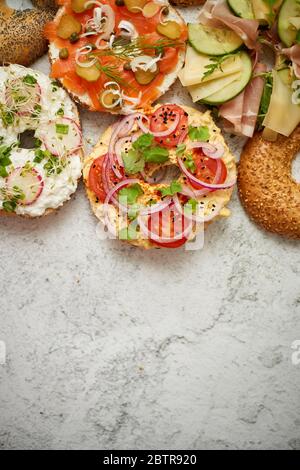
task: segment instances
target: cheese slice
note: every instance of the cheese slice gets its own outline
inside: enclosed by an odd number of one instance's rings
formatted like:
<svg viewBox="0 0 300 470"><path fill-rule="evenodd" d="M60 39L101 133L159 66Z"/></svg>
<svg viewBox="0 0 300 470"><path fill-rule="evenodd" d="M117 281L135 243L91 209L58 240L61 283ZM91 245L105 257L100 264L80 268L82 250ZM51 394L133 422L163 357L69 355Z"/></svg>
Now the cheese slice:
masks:
<svg viewBox="0 0 300 470"><path fill-rule="evenodd" d="M208 71L207 66L214 64L209 56L203 55L196 52L191 46L187 46L187 50L185 62L185 66L179 74L179 77L183 86L190 86L198 84L201 82L208 82L219 78L228 76L242 70L242 62L238 53L230 57L222 63L221 67L217 68L213 73L205 77L204 74Z"/></svg>
<svg viewBox="0 0 300 470"><path fill-rule="evenodd" d="M235 81L240 79L241 75L241 72L236 72L236 73L204 83L197 85L195 85L188 87L188 90L191 95L193 102L196 102L206 98L218 92L227 86Z"/></svg>
<svg viewBox="0 0 300 470"><path fill-rule="evenodd" d="M280 73L280 72L273 70L273 88L269 108L262 125L268 128L285 136L289 136L300 122L300 106L292 103L292 99L293 91L290 84L284 82Z"/></svg>

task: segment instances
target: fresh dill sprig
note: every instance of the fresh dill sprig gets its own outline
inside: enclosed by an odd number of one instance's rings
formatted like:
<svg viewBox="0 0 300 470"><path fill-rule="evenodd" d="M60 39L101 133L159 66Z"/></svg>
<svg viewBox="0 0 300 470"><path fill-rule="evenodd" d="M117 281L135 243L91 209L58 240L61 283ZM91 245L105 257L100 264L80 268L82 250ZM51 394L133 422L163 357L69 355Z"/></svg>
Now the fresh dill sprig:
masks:
<svg viewBox="0 0 300 470"><path fill-rule="evenodd" d="M204 68L207 69L203 76L202 80L207 77L211 75L217 70L223 71L222 66L223 63L229 58L234 56L236 54L229 53L231 54L227 54L220 56L214 57L210 57L211 64L206 65Z"/></svg>
<svg viewBox="0 0 300 470"><path fill-rule="evenodd" d="M180 47L184 46L184 42L182 41L166 39L160 39L152 43L147 42L147 38L142 36L130 42L128 40L121 38L116 39L113 43L111 48L102 50L95 53L99 56L113 56L118 58L122 60L126 60L136 57L142 53L146 51L155 51L158 55L164 51L164 48L170 47L171 48Z"/></svg>
<svg viewBox="0 0 300 470"><path fill-rule="evenodd" d="M117 66L103 65L99 63L97 66L101 72L105 75L110 79L116 82L121 85L125 85L127 84L125 80L122 77L119 71Z"/></svg>

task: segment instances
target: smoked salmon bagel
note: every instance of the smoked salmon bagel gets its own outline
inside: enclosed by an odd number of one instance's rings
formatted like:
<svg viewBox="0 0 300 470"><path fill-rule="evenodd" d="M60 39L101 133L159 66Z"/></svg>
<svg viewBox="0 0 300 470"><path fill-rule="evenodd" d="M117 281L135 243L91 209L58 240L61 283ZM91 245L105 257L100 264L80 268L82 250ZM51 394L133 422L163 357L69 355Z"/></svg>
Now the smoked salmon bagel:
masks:
<svg viewBox="0 0 300 470"><path fill-rule="evenodd" d="M285 237L299 239L300 235L300 184L294 180L291 173L293 160L300 149L300 126L288 137L278 135L276 142L264 141L262 133L256 133L253 138L248 141L242 153L239 165L238 178L238 188L241 201L248 215L258 224L266 230Z"/></svg>
<svg viewBox="0 0 300 470"><path fill-rule="evenodd" d="M59 10L54 20L45 26L45 35L50 42L49 53L51 64L51 77L59 80L66 89L77 102L93 111L104 111L116 114L128 114L137 109L146 108L167 91L176 79L184 61L187 30L184 21L176 10L167 3L162 4L146 0L108 0L98 1L76 0L59 0L63 5Z"/></svg>
<svg viewBox="0 0 300 470"><path fill-rule="evenodd" d="M45 24L53 19L55 11L49 9L41 10L34 9L18 10L13 9L7 6L4 0L0 0L0 65L7 63L15 63L27 66L31 65L34 61L43 55L47 50L47 41L43 35L43 31Z"/></svg>
<svg viewBox="0 0 300 470"><path fill-rule="evenodd" d="M156 106L146 112L138 112L125 117L107 129L93 151L85 160L83 174L89 200L94 214L105 225L112 237L124 240L131 244L145 249L162 247L167 248L177 248L194 239L199 230L204 228L214 220L231 215L227 205L230 199L236 179L236 167L235 160L213 120L209 111L202 113L190 107L170 104Z"/></svg>
<svg viewBox="0 0 300 470"><path fill-rule="evenodd" d="M0 67L0 215L18 215L28 217L36 217L45 215L62 206L65 201L69 200L77 187L77 182L81 175L82 159L82 142L79 118L76 107L63 88L40 72L14 64L6 67Z"/></svg>

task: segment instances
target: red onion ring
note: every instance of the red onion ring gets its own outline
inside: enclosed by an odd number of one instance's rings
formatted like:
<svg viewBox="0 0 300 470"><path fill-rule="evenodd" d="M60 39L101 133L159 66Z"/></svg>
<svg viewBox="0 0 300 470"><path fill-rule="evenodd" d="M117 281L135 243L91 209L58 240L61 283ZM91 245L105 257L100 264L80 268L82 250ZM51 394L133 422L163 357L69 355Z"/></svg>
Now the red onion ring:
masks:
<svg viewBox="0 0 300 470"><path fill-rule="evenodd" d="M210 184L197 178L191 173L188 170L181 159L182 158L178 158L178 162L181 169L184 174L192 181L196 184L202 187L213 190L226 189L228 189L234 186L236 182L236 178L233 180L229 182L220 184L215 184L217 183Z"/></svg>
<svg viewBox="0 0 300 470"><path fill-rule="evenodd" d="M180 116L177 114L174 121L170 127L167 130L159 132L155 132L153 131L148 127L143 124L142 120L143 118L147 120L148 124L150 120L146 115L141 115L142 119L140 119L136 120L141 130L145 133L149 133L149 132L155 137L164 137L168 136L175 131L178 125L180 120Z"/></svg>
<svg viewBox="0 0 300 470"><path fill-rule="evenodd" d="M198 199L196 198L204 196L208 194L210 193L208 192L212 192L208 189L204 189L204 188L200 190L193 189L186 185L182 185L182 189L180 192L180 193L189 197L193 199Z"/></svg>
<svg viewBox="0 0 300 470"><path fill-rule="evenodd" d="M200 223L204 223L209 221L216 217L219 213L222 208L222 204L219 204L214 211L214 213L207 216L203 216L191 214L187 213L181 205L177 195L174 195L173 198L174 203L177 210L183 215L187 218L195 222Z"/></svg>
<svg viewBox="0 0 300 470"><path fill-rule="evenodd" d="M213 159L217 159L221 158L224 154L224 147L223 145L219 143L212 144L205 142L198 141L200 142L190 142L189 144L189 148L200 148L202 149L204 154L209 157Z"/></svg>

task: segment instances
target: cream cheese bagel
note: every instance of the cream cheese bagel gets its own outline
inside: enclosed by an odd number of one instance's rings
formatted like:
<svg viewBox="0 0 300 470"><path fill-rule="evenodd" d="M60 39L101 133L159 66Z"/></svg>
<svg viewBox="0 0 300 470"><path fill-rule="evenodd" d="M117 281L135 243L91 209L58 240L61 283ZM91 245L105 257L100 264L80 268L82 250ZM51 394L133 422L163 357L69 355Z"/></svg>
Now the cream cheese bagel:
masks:
<svg viewBox="0 0 300 470"><path fill-rule="evenodd" d="M104 3L97 1L63 0L64 5L58 11L55 19L46 26L45 34L49 41L49 54L51 65L51 76L58 79L71 95L74 100L93 111L104 111L116 114L128 114L139 108L145 108L150 105L168 90L175 81L184 62L187 33L185 22L178 12L166 2L162 5L147 1L135 0L128 2L109 0Z"/></svg>
<svg viewBox="0 0 300 470"><path fill-rule="evenodd" d="M0 68L0 215L13 214L30 217L42 216L63 205L76 190L82 167L82 139L79 118L76 106L57 82L52 81L40 72L17 65L12 65ZM29 142L23 144L22 139L26 134L30 136Z"/></svg>
<svg viewBox="0 0 300 470"><path fill-rule="evenodd" d="M93 211L97 218L106 226L112 237L124 240L131 244L145 249L162 247L176 248L195 238L198 231L216 219L231 215L227 205L230 199L236 179L236 166L235 159L225 142L220 130L215 124L209 111L202 113L195 109L180 105L167 104L154 106L145 113L139 112L126 117L105 131L91 154L85 159L83 173L88 197Z"/></svg>

